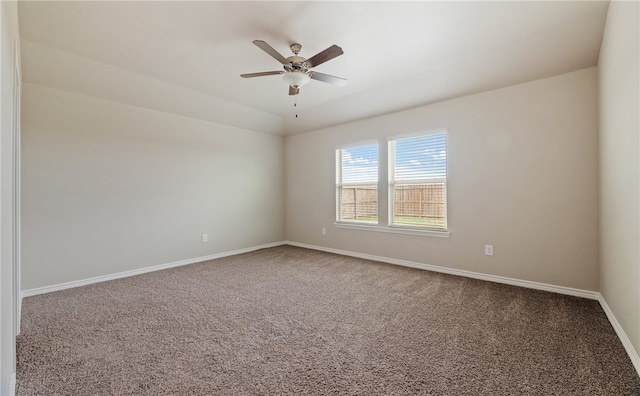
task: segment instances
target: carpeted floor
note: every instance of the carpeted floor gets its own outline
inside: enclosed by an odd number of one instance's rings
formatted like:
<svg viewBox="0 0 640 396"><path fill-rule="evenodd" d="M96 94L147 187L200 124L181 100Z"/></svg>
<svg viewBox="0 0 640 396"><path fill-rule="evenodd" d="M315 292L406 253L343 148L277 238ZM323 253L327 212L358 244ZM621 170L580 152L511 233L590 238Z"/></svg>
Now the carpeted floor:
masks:
<svg viewBox="0 0 640 396"><path fill-rule="evenodd" d="M391 265L288 246L282 246L226 258L28 298L23 305L22 333L18 338L17 395L419 395L640 395L640 379L600 306L595 301Z"/></svg>

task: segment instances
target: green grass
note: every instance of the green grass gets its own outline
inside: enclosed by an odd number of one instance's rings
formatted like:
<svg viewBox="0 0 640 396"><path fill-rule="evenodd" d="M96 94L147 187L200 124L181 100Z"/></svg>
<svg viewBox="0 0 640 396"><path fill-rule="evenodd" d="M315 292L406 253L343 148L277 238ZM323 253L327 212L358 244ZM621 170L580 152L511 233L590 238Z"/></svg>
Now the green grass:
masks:
<svg viewBox="0 0 640 396"><path fill-rule="evenodd" d="M443 219L426 218L410 217L395 217L394 225L403 225L422 226L436 228L444 228L445 224Z"/></svg>
<svg viewBox="0 0 640 396"><path fill-rule="evenodd" d="M372 223L377 223L378 221L378 217L370 216L372 217L365 217L361 216L356 219L353 219L353 221L363 222Z"/></svg>
<svg viewBox="0 0 640 396"><path fill-rule="evenodd" d="M398 225L419 226L433 228L444 228L445 224L443 219L424 218L412 217L400 217L396 216L394 220L395 220L393 225ZM378 221L378 217L371 216L369 217L360 217L356 219L351 219L351 221L376 224Z"/></svg>

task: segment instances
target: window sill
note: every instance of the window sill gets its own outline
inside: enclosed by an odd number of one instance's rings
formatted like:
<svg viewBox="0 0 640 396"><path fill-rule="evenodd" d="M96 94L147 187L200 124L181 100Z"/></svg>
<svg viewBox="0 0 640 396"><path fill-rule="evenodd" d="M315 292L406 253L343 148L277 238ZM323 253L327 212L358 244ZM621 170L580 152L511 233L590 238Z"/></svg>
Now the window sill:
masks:
<svg viewBox="0 0 640 396"><path fill-rule="evenodd" d="M449 238L451 232L447 231L424 230L407 228L374 225L347 223L338 222L334 224L336 228L352 229L369 231L400 234L417 235L430 237Z"/></svg>

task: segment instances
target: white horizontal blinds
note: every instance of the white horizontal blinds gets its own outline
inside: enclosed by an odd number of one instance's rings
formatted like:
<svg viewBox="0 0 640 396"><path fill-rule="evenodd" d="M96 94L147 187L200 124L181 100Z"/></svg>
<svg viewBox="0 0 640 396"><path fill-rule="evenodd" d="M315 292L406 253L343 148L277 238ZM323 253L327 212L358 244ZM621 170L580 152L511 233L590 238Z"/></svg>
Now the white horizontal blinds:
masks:
<svg viewBox="0 0 640 396"><path fill-rule="evenodd" d="M390 181L391 225L416 227L440 230L446 230L446 209L447 137L445 132L433 134L389 140L390 170Z"/></svg>
<svg viewBox="0 0 640 396"><path fill-rule="evenodd" d="M337 217L338 221L378 224L378 144L369 144L339 149L336 152L337 167L338 171L336 177Z"/></svg>

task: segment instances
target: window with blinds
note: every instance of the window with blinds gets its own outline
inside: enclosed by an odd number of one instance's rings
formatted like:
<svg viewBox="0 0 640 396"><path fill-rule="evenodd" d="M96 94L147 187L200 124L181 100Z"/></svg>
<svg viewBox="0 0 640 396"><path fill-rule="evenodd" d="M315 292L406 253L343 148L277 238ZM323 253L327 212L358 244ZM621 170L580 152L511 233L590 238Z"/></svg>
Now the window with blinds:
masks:
<svg viewBox="0 0 640 396"><path fill-rule="evenodd" d="M378 143L341 148L336 150L336 188L337 210L337 222L350 222L378 224Z"/></svg>
<svg viewBox="0 0 640 396"><path fill-rule="evenodd" d="M389 180L390 226L413 227L443 231L447 230L446 195L447 163L447 135L445 129L427 134L404 136L389 139Z"/></svg>

